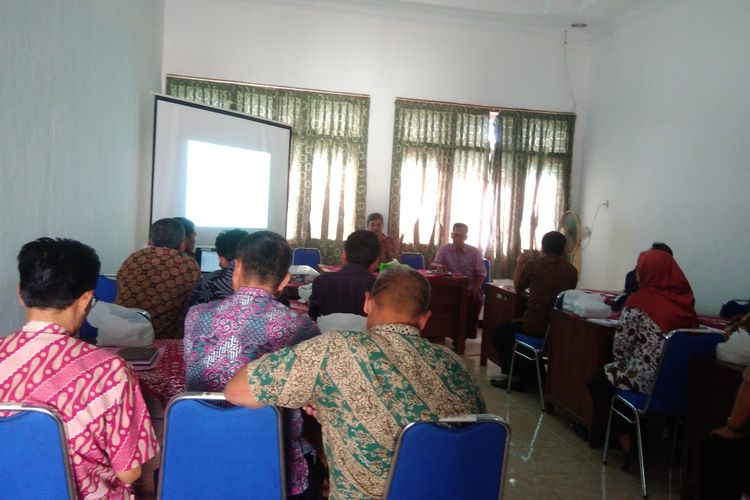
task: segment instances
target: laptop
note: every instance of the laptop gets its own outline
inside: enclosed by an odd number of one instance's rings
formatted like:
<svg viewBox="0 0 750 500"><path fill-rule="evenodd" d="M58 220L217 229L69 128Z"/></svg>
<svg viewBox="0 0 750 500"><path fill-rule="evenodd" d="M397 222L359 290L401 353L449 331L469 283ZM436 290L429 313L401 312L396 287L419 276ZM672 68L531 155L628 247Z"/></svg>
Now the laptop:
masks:
<svg viewBox="0 0 750 500"><path fill-rule="evenodd" d="M221 269L219 261L219 256L217 252L212 249L208 249L204 248L201 253L201 257L200 264L202 273L210 273Z"/></svg>

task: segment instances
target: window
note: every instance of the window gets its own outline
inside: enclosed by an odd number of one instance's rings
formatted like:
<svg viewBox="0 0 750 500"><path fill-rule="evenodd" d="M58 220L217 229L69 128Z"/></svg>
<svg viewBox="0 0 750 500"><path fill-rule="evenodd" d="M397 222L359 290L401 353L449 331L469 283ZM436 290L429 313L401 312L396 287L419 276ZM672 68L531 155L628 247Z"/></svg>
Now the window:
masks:
<svg viewBox="0 0 750 500"><path fill-rule="evenodd" d="M291 125L292 136L287 223L287 236L298 246L315 246L321 249L324 262L337 262L340 243L357 227L363 227L365 215L367 133L370 99L366 96L300 90L167 76L167 95L241 112Z"/></svg>
<svg viewBox="0 0 750 500"><path fill-rule="evenodd" d="M430 261L439 246L449 241L450 229L456 221L469 225L469 244L479 247L485 256L495 261L495 276L510 276L516 256L522 249L536 246L544 233L555 228L568 203L573 126L575 116L566 114L540 113L398 99L396 103L394 134L394 152L389 227L389 233L403 235L403 243L424 254Z"/></svg>

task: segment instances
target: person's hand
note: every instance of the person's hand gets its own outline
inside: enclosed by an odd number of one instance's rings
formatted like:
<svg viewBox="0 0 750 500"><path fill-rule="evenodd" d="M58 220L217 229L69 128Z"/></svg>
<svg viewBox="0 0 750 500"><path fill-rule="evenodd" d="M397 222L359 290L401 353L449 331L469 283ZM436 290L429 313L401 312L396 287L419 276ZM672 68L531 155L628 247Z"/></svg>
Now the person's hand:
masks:
<svg viewBox="0 0 750 500"><path fill-rule="evenodd" d="M434 270L441 272L445 272L445 265L437 263L432 263L430 267Z"/></svg>
<svg viewBox="0 0 750 500"><path fill-rule="evenodd" d="M480 285L475 285L474 287L473 285L471 292L472 296L478 299L482 299L483 297L483 293Z"/></svg>
<svg viewBox="0 0 750 500"><path fill-rule="evenodd" d="M313 405L309 404L302 406L302 409L307 415L317 419L317 409Z"/></svg>
<svg viewBox="0 0 750 500"><path fill-rule="evenodd" d="M741 433L736 433L732 431L725 426L711 430L711 434L728 439L737 439L741 438L745 435Z"/></svg>
<svg viewBox="0 0 750 500"><path fill-rule="evenodd" d="M531 258L531 254L526 252L522 252L524 253L519 254L516 261L516 265L519 266L523 265L528 262Z"/></svg>

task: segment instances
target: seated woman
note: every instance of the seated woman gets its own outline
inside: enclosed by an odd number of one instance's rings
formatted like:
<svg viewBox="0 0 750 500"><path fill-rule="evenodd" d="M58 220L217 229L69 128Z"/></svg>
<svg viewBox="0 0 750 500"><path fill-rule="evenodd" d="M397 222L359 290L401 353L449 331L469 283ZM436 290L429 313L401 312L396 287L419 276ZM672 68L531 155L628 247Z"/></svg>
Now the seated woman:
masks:
<svg viewBox="0 0 750 500"><path fill-rule="evenodd" d="M644 393L652 388L664 344L664 335L673 329L698 327L697 317L693 308L694 300L692 290L685 276L671 255L663 251L653 249L640 253L636 269L640 289L630 296L625 304L615 335L613 350L614 361L606 365L589 380L588 388L594 403L594 411L599 413L599 422L606 422L612 397L617 389L622 389ZM630 438L621 419L612 418L612 435L617 436L627 457L630 450Z"/></svg>

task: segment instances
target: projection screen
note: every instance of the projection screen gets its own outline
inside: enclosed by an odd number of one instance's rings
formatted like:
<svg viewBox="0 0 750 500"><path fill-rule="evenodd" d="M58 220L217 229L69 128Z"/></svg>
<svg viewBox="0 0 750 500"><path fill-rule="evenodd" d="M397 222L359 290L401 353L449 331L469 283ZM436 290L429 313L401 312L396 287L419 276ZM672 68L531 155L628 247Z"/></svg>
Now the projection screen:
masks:
<svg viewBox="0 0 750 500"><path fill-rule="evenodd" d="M156 94L155 102L151 205L151 222L166 217L184 216L194 222L198 233L196 241L199 246L213 247L216 236L224 229L241 228L251 232L268 228L284 236L286 225L289 164L290 159L291 127L278 123L239 113Z"/></svg>

